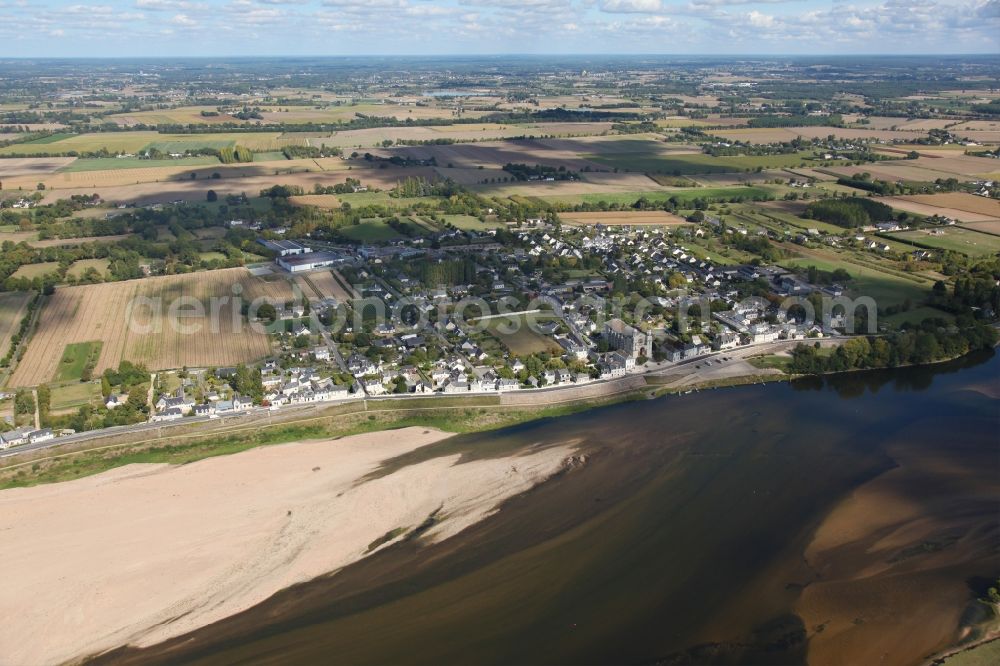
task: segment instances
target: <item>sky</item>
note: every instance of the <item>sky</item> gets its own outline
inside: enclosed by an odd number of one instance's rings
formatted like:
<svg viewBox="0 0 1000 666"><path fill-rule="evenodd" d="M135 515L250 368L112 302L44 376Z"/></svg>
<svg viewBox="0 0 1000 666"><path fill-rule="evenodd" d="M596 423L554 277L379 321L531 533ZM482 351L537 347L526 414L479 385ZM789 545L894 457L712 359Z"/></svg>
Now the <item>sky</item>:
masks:
<svg viewBox="0 0 1000 666"><path fill-rule="evenodd" d="M0 0L0 57L94 57L288 55L391 55L633 53L677 54L895 54L1000 53L1000 0L99 0L93 3L68 0Z"/></svg>

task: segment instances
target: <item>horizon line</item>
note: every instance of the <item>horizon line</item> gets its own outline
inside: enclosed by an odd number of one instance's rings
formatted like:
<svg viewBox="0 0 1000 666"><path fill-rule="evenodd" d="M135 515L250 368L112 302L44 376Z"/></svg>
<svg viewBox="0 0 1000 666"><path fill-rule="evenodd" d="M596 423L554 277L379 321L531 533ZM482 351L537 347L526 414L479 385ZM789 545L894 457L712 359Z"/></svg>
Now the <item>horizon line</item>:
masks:
<svg viewBox="0 0 1000 666"><path fill-rule="evenodd" d="M173 59L177 60L236 59L266 58L275 59L308 58L488 58L513 57L567 57L582 58L611 57L675 57L756 58L765 57L788 58L831 57L847 58L896 57L950 58L957 57L987 57L1000 59L1000 52L907 53L858 53L846 54L825 52L807 53L722 53L610 52L592 53L570 52L533 53L529 52L495 52L474 54L464 53L445 53L423 54L414 53L334 54L266 54L170 55L95 55L91 56L71 55L34 56L0 54L0 60L128 60L143 59L162 60Z"/></svg>

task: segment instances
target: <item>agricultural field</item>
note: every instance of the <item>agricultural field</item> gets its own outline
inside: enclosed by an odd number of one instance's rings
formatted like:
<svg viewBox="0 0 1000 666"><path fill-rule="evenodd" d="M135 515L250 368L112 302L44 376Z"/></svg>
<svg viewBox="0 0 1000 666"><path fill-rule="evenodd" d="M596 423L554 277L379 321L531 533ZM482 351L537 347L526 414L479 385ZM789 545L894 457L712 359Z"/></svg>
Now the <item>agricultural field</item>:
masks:
<svg viewBox="0 0 1000 666"><path fill-rule="evenodd" d="M746 186L726 188L691 188L670 190L603 193L592 193L572 195L557 195L538 197L546 201L570 205L589 204L599 204L603 202L610 204L625 204L630 205L642 198L654 203L676 199L681 205L699 198L704 198L724 200L743 198L767 197L772 194L769 190L759 186Z"/></svg>
<svg viewBox="0 0 1000 666"><path fill-rule="evenodd" d="M881 141L912 141L927 135L926 130L894 130L871 127L857 128L843 128L823 126L813 127L767 128L748 128L717 130L710 130L710 134L727 140L762 144L788 142L800 137L805 139L824 138L833 135L839 139L853 140L858 139L873 139Z"/></svg>
<svg viewBox="0 0 1000 666"><path fill-rule="evenodd" d="M84 374L91 374L97 363L103 343L98 341L67 344L60 359L55 379L57 381L78 381L85 378Z"/></svg>
<svg viewBox="0 0 1000 666"><path fill-rule="evenodd" d="M319 298L326 299L331 298L335 299L341 304L351 299L347 293L339 283L330 270L320 270L307 273L302 276Z"/></svg>
<svg viewBox="0 0 1000 666"><path fill-rule="evenodd" d="M984 233L1000 236L1000 220L992 220L990 221L973 222L963 224L962 227Z"/></svg>
<svg viewBox="0 0 1000 666"><path fill-rule="evenodd" d="M280 140L281 132L259 132L248 133L226 132L197 134L163 134L153 131L136 131L132 132L111 132L80 134L58 134L31 142L16 144L0 148L0 155L19 154L94 152L104 149L112 153L127 153L136 154L148 148L156 148L166 153L207 148L218 148L232 147L238 144L257 152L277 151L291 142Z"/></svg>
<svg viewBox="0 0 1000 666"><path fill-rule="evenodd" d="M32 292L7 292L0 294L0 357L4 356L9 349L11 341L27 311L27 306L32 296Z"/></svg>
<svg viewBox="0 0 1000 666"><path fill-rule="evenodd" d="M962 221L979 221L1000 220L1000 200L958 192L925 195L915 195L892 197L892 206L911 212L926 214L924 210L939 209L940 212L928 214L936 214ZM905 207L908 203L914 205L914 210Z"/></svg>
<svg viewBox="0 0 1000 666"><path fill-rule="evenodd" d="M155 132L142 131L138 132L115 132L103 133L54 135L58 140L44 142L38 141L22 144L15 144L0 148L0 155L15 154L85 152L93 152L105 149L111 152L117 152L136 153L160 136Z"/></svg>
<svg viewBox="0 0 1000 666"><path fill-rule="evenodd" d="M192 106L190 107L179 107L172 109L161 109L146 111L133 111L109 116L107 120L124 127L140 124L150 125L165 124L204 124L209 125L236 121L229 115L207 116L200 115L202 111L212 112L216 111L216 107Z"/></svg>
<svg viewBox="0 0 1000 666"><path fill-rule="evenodd" d="M843 161L817 159L813 151L803 151L798 153L756 156L723 156L717 157L698 152L688 154L668 151L664 151L660 146L665 144L654 144L645 150L617 153L606 152L601 154L587 155L589 160L620 170L663 173L678 175L689 175L743 172L764 169L799 167L821 164L834 165L843 163Z"/></svg>
<svg viewBox="0 0 1000 666"><path fill-rule="evenodd" d="M664 211L611 211L607 212L582 212L560 213L559 218L565 224L583 226L601 224L607 226L640 225L666 226L689 225L688 221L681 217Z"/></svg>
<svg viewBox="0 0 1000 666"><path fill-rule="evenodd" d="M42 157L38 158L12 158L0 159L0 179L15 177L35 177L50 174L71 164L77 158L71 157Z"/></svg>
<svg viewBox="0 0 1000 666"><path fill-rule="evenodd" d="M10 276L16 279L21 278L25 278L30 280L57 273L59 268L59 262L41 262L43 263L27 264L23 265Z"/></svg>
<svg viewBox="0 0 1000 666"><path fill-rule="evenodd" d="M1000 252L1000 237L960 227L954 226L930 230L916 230L892 233L891 238L897 238L930 248L955 251L973 257L980 257L992 255Z"/></svg>
<svg viewBox="0 0 1000 666"><path fill-rule="evenodd" d="M514 318L497 318L488 320L486 330L515 356L527 356L533 354L546 352L561 353L561 347L551 338L533 330L529 325L528 320L529 316L533 321L540 322L552 320L552 315L522 315L517 318L516 323Z"/></svg>
<svg viewBox="0 0 1000 666"><path fill-rule="evenodd" d="M303 140L303 145L318 147L324 146L345 148L369 148L379 146L385 141L432 141L440 139L450 139L461 142L484 141L526 136L580 136L597 135L611 131L611 122L594 122L590 123L548 123L505 125L490 123L434 126L390 127L339 131L319 134L297 133L286 133L284 137Z"/></svg>
<svg viewBox="0 0 1000 666"><path fill-rule="evenodd" d="M209 156L154 160L135 158L82 158L76 160L60 171L64 173L103 171L113 171L127 169L153 169L175 167L204 166L221 164L217 158Z"/></svg>
<svg viewBox="0 0 1000 666"><path fill-rule="evenodd" d="M96 375L126 360L144 364L152 370L203 366L230 365L258 360L271 352L271 341L266 333L246 324L233 302L234 285L249 301L261 294L284 302L292 297L287 280L268 282L254 278L243 268L231 269L130 281L60 288L44 302L36 330L29 341L27 351L10 381L12 387L33 386L52 381L57 374L60 359L52 350L83 342L102 342L101 352L94 371ZM180 316L179 323L192 329L189 333L175 329L168 317L168 307L180 297L194 297L204 304L204 315ZM138 297L154 300L148 305L129 306ZM211 317L213 297L220 299L216 303L218 317Z"/></svg>

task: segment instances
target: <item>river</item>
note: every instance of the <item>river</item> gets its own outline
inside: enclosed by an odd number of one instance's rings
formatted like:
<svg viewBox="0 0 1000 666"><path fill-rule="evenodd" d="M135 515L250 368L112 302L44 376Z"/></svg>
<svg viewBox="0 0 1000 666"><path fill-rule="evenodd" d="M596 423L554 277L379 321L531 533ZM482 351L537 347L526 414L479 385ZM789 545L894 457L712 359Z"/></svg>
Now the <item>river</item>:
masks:
<svg viewBox="0 0 1000 666"><path fill-rule="evenodd" d="M492 432L455 437L420 451L419 459L462 451L465 460L572 441L579 455L563 474L508 502L499 513L445 542L427 546L414 539L388 548L336 574L288 590L239 615L153 648L119 650L102 658L125 663L342 663L375 664L917 663L974 631L975 599L1000 572L998 521L1000 482L1000 358L991 352L940 365L709 391L622 404ZM413 457L386 462L388 468L413 462Z"/></svg>

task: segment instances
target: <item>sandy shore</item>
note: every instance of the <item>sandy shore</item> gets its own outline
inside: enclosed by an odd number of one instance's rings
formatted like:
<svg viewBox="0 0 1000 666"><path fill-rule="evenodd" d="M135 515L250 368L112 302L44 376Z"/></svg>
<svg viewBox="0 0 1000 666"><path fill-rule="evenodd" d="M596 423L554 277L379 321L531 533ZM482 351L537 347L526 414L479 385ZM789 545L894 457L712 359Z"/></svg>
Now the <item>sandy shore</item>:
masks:
<svg viewBox="0 0 1000 666"><path fill-rule="evenodd" d="M420 462L371 481L362 479L382 461L444 439L449 434L421 427L337 439L267 447L181 466L133 465L77 481L0 492L0 560L3 564L3 591L0 600L4 629L0 634L0 664L53 664L126 644L149 645L210 623L254 605L282 588L338 569L367 555L370 546L392 531L411 531L436 511L445 518L424 535L436 541L449 537L495 511L504 499L529 489L562 468L570 447L553 447L519 456L458 464L456 455Z"/></svg>

